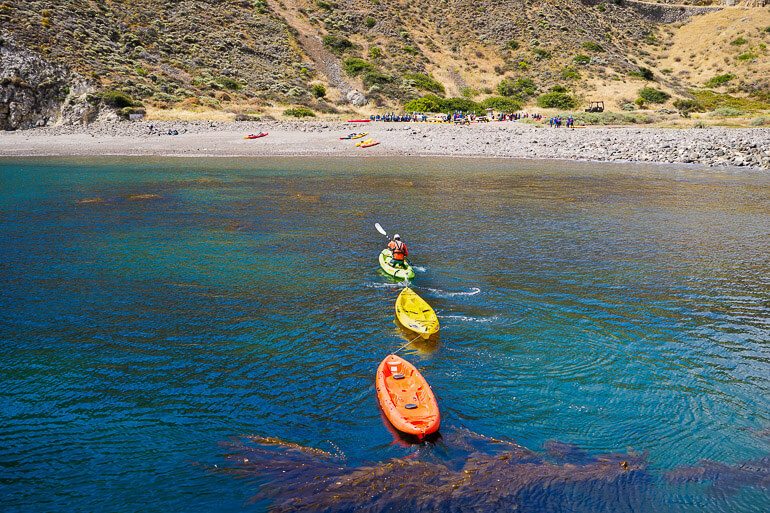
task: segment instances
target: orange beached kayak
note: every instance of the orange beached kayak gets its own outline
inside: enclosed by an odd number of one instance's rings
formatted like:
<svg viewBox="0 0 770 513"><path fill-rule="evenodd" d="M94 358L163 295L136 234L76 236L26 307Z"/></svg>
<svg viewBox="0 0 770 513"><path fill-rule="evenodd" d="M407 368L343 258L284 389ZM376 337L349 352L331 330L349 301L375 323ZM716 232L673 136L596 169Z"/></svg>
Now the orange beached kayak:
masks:
<svg viewBox="0 0 770 513"><path fill-rule="evenodd" d="M376 387L379 402L385 415L395 428L407 434L415 435L421 439L438 430L440 423L439 408L433 392L425 379L413 365L397 355L390 354L382 361L378 368L376 376Z"/></svg>

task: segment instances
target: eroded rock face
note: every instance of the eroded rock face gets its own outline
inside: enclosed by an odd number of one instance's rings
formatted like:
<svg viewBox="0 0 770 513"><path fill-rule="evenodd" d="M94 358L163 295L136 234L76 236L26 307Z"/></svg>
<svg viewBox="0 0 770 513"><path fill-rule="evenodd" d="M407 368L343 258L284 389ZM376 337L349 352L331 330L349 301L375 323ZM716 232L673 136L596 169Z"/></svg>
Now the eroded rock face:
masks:
<svg viewBox="0 0 770 513"><path fill-rule="evenodd" d="M69 71L65 66L52 64L33 52L5 43L0 46L0 130L14 130L61 124L78 124L92 122L99 113L99 103L97 98L90 94L95 90L82 77Z"/></svg>

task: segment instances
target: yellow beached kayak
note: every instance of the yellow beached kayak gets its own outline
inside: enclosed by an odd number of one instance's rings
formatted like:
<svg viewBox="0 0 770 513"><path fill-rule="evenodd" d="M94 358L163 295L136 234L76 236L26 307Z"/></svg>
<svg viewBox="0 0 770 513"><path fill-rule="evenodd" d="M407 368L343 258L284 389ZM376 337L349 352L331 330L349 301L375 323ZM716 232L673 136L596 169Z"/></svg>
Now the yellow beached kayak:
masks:
<svg viewBox="0 0 770 513"><path fill-rule="evenodd" d="M429 304L420 297L410 288L405 288L398 296L395 306L396 316L399 322L405 327L419 334L426 339L439 331L439 322L435 312Z"/></svg>
<svg viewBox="0 0 770 513"><path fill-rule="evenodd" d="M357 145L355 146L361 146L364 144L370 143L375 139L372 138L365 140L355 144Z"/></svg>
<svg viewBox="0 0 770 513"><path fill-rule="evenodd" d="M369 132L365 132L363 133L359 133L355 135L350 137L350 139L358 139L363 137L369 134L367 133Z"/></svg>

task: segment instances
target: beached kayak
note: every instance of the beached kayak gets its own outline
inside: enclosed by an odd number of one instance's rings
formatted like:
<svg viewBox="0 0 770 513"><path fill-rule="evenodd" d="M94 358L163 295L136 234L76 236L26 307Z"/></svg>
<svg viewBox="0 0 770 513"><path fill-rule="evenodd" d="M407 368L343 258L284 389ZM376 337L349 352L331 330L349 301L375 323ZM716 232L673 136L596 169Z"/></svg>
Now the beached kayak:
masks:
<svg viewBox="0 0 770 513"><path fill-rule="evenodd" d="M356 146L360 146L359 147L365 144L371 143L374 139L371 138L357 143L356 142Z"/></svg>
<svg viewBox="0 0 770 513"><path fill-rule="evenodd" d="M368 119L355 119L351 120L348 120L348 122L355 123L353 122L357 123L362 122L360 123L366 122L370 122L370 120Z"/></svg>
<svg viewBox="0 0 770 513"><path fill-rule="evenodd" d="M410 288L405 288L399 295L395 304L395 310L398 321L405 327L427 339L432 335L439 331L439 322L436 313L429 304Z"/></svg>
<svg viewBox="0 0 770 513"><path fill-rule="evenodd" d="M255 139L263 137L268 135L268 133L261 133L256 135L252 134L248 135L249 136L244 136L244 139Z"/></svg>
<svg viewBox="0 0 770 513"><path fill-rule="evenodd" d="M380 364L377 371L375 384L380 405L385 415L394 427L402 432L416 436L421 439L438 430L440 425L440 417L438 405L434 395L426 380L413 365L399 356L390 354Z"/></svg>
<svg viewBox="0 0 770 513"><path fill-rule="evenodd" d="M381 143L377 140L376 140L366 143L360 145L360 147L365 148L373 146L380 144Z"/></svg>
<svg viewBox="0 0 770 513"><path fill-rule="evenodd" d="M407 268L395 267L389 264L389 262L391 255L391 250L387 248L382 250L379 256L379 262L382 269L388 274L398 279L413 279L415 275L413 268L407 263Z"/></svg>
<svg viewBox="0 0 770 513"><path fill-rule="evenodd" d="M359 133L349 138L352 139L358 139L363 137L369 134L367 133L369 132L365 132L363 133Z"/></svg>

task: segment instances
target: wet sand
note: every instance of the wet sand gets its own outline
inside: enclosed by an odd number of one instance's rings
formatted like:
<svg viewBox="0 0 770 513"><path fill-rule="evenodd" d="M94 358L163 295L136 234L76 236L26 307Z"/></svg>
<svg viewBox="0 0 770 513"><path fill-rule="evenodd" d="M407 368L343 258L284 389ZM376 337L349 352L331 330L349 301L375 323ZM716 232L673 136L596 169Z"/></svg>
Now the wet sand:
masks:
<svg viewBox="0 0 770 513"><path fill-rule="evenodd" d="M0 133L0 156L87 156L110 155L185 156L336 156L354 157L375 156L465 156L511 158L548 158L611 161L696 164L703 166L736 166L770 170L770 128L736 129L732 128L686 129L623 127L548 128L517 122L496 122L462 125L426 123L266 122L161 122L135 121L92 124L87 126L48 127L22 131ZM356 141L338 139L352 132L369 132L364 139L373 138L381 143L368 148L355 147ZM268 132L268 137L251 140L242 139L246 134ZM175 129L180 135L168 135Z"/></svg>

